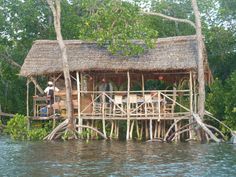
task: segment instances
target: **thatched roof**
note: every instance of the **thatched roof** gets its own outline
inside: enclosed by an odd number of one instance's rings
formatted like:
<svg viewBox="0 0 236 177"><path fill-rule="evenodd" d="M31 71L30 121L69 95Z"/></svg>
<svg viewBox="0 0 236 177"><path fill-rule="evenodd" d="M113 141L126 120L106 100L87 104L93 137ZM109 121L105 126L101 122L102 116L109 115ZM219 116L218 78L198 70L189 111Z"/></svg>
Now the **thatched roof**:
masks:
<svg viewBox="0 0 236 177"><path fill-rule="evenodd" d="M157 42L156 47L137 57L123 58L119 56L113 56L104 48L99 47L95 42L86 42L78 40L65 40L65 42L67 49L70 71L92 71L96 70L109 71L125 71L129 70L142 71L156 71L195 70L197 69L197 57L196 36L178 36L180 37L159 38ZM61 72L62 70L61 53L57 41L51 40L38 40L35 41L26 58L20 72L20 75L25 76L41 75Z"/></svg>

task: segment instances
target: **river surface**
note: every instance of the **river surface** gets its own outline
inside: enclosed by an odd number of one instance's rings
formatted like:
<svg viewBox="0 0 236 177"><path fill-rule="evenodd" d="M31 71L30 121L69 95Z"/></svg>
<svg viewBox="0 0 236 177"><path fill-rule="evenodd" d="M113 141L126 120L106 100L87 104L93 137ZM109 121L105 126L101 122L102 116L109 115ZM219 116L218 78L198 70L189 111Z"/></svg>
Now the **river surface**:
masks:
<svg viewBox="0 0 236 177"><path fill-rule="evenodd" d="M47 176L214 176L223 176L227 177L232 176L236 176L236 145L226 144L209 144L187 143L171 144L152 142L153 143L141 142L109 141L74 141L64 142L60 141L54 142L24 142L14 141L7 137L0 137L0 177L8 176L11 177L20 176L24 177L29 176L35 177L40 176L46 177Z"/></svg>

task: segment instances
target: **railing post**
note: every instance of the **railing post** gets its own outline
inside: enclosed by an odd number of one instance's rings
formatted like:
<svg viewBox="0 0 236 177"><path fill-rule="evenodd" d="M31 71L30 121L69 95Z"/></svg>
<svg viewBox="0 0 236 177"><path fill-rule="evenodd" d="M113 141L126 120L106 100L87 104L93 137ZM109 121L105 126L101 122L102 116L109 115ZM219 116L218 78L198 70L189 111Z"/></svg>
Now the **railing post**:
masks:
<svg viewBox="0 0 236 177"><path fill-rule="evenodd" d="M158 122L160 122L161 116L161 95L159 90L158 92Z"/></svg>

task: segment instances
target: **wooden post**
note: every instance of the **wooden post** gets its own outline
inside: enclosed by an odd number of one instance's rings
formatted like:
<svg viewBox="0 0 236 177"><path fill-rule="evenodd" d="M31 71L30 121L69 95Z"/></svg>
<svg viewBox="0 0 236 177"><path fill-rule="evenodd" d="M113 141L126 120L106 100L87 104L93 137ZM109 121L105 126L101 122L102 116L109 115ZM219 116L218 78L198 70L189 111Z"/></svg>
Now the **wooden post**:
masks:
<svg viewBox="0 0 236 177"><path fill-rule="evenodd" d="M81 101L80 95L80 91L81 93L80 88L80 75L77 71L76 73L77 83L77 94L78 108L77 107L78 111L78 124L80 127L83 123L83 119L82 121L81 117L80 102L81 102L80 99ZM78 133L81 134L82 132L82 128L79 127L78 129Z"/></svg>
<svg viewBox="0 0 236 177"><path fill-rule="evenodd" d="M26 83L27 89L27 99L26 97L27 101L26 103L27 105L27 112L26 110L27 114L27 118L29 115L29 80L27 78L27 85Z"/></svg>
<svg viewBox="0 0 236 177"><path fill-rule="evenodd" d="M30 125L29 112L29 83L30 83L28 78L27 77L27 82L26 87L27 85L27 96L26 100L27 108L26 107L27 111L26 110L27 114L27 121L28 119L27 124L27 129L29 130L30 129Z"/></svg>
<svg viewBox="0 0 236 177"><path fill-rule="evenodd" d="M106 132L105 121L105 94L103 91L102 96L102 119L103 133L106 138L107 138Z"/></svg>
<svg viewBox="0 0 236 177"><path fill-rule="evenodd" d="M126 136L126 140L129 140L129 136L130 124L130 74L128 70L127 72L127 81L128 79L127 86L127 129Z"/></svg>
<svg viewBox="0 0 236 177"><path fill-rule="evenodd" d="M142 73L142 94L144 98L145 85L144 75Z"/></svg>
<svg viewBox="0 0 236 177"><path fill-rule="evenodd" d="M161 94L159 90L158 92L158 122L160 122L161 116ZM165 104L165 103L164 102L164 104Z"/></svg>
<svg viewBox="0 0 236 177"><path fill-rule="evenodd" d="M192 73L190 70L189 77L189 87L190 101L190 113L192 116L193 110L193 82L192 77Z"/></svg>
<svg viewBox="0 0 236 177"><path fill-rule="evenodd" d="M159 120L158 123L158 139L160 139L161 135L161 120Z"/></svg>
<svg viewBox="0 0 236 177"><path fill-rule="evenodd" d="M175 137L175 142L178 142L180 138L180 135L176 133L179 131L179 125L177 124L181 122L176 119L174 119L175 126L175 130L176 134Z"/></svg>
<svg viewBox="0 0 236 177"><path fill-rule="evenodd" d="M189 123L192 123L193 121L192 117L193 111L193 83L192 76L193 78L192 73L192 71L190 71L189 76L189 88L190 102L190 116L191 114L189 121ZM189 134L189 138L192 139L192 132L190 129Z"/></svg>
<svg viewBox="0 0 236 177"><path fill-rule="evenodd" d="M193 79L193 85L194 99L194 108L193 112L196 113L197 111L197 97L196 84L196 75L194 72Z"/></svg>

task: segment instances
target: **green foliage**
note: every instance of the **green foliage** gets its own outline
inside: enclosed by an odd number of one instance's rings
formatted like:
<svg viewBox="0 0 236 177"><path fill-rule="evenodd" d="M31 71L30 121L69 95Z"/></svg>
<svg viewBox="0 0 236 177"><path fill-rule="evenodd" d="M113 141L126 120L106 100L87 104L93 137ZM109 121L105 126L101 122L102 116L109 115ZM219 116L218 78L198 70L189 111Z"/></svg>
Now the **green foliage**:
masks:
<svg viewBox="0 0 236 177"><path fill-rule="evenodd" d="M17 114L17 115L14 116L7 124L6 128L4 130L6 133L10 135L12 139L23 140L27 140L27 118L25 116Z"/></svg>
<svg viewBox="0 0 236 177"><path fill-rule="evenodd" d="M98 42L101 46L105 46L112 54L128 56L133 55L137 55L144 52L145 48L152 48L157 38L157 31L151 29L146 27L142 17L139 12L139 8L131 3L121 1L111 0L106 0L102 1L98 0L93 1L83 0L78 3L82 5L81 6L80 13L84 15L81 16L82 22L78 25L78 29L80 29L80 34L79 38L87 40L94 40ZM145 43L141 45L131 40L144 40Z"/></svg>
<svg viewBox="0 0 236 177"><path fill-rule="evenodd" d="M38 129L33 129L28 131L27 134L27 139L30 140L43 140L43 138L47 136L48 132L47 133L46 129L42 128L36 128Z"/></svg>
<svg viewBox="0 0 236 177"><path fill-rule="evenodd" d="M10 135L12 139L19 140L42 140L52 129L52 127L50 123L46 123L45 127L38 128L34 128L30 130L27 130L27 119L26 117L22 115L17 114L9 121L8 122L6 128L5 127L4 132Z"/></svg>
<svg viewBox="0 0 236 177"><path fill-rule="evenodd" d="M231 75L226 81L225 83L220 82L222 81L216 80L215 83L211 86L210 91L208 95L206 105L208 110L214 114L214 115L225 123L230 127L233 129L236 129L236 113L235 108L236 110L236 104L235 99L236 101L236 94L235 96L236 90L236 71L231 74Z"/></svg>

